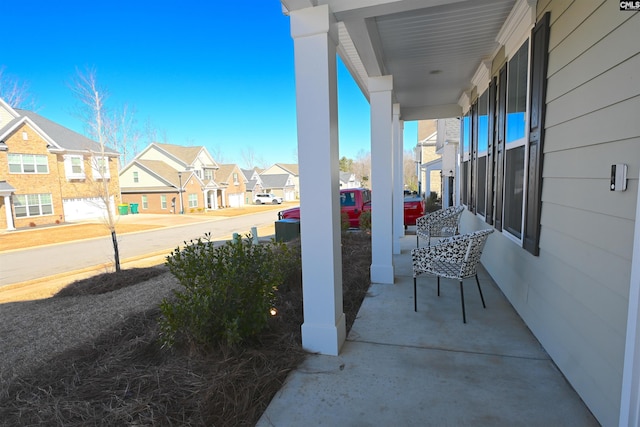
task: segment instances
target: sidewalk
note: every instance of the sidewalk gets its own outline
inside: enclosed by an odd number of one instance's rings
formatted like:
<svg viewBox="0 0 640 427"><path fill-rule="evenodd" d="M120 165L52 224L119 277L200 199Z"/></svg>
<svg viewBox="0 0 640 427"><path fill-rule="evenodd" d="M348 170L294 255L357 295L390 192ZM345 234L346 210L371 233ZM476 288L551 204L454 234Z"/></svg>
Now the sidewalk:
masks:
<svg viewBox="0 0 640 427"><path fill-rule="evenodd" d="M482 269L479 275L487 307L483 310L474 280L465 281L466 324L462 324L459 286L443 278L441 285L441 297L437 296L435 278L418 277L418 312L413 311L413 285L410 251L415 245L415 236L407 236L402 239L402 254L394 256L396 281L394 285L373 284L339 356L310 355L302 365L290 375L261 418L257 426L443 426L598 426L597 422L486 272Z"/></svg>

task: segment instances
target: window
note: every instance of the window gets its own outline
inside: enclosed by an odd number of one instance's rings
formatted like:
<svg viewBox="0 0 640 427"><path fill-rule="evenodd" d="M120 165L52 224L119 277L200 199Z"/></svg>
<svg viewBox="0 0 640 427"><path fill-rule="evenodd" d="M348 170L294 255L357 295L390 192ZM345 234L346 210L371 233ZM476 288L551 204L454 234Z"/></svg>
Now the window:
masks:
<svg viewBox="0 0 640 427"><path fill-rule="evenodd" d="M476 186L477 190L477 196L476 200L477 213L484 216L486 211L486 183L487 165L488 143L488 91L485 91L480 97L478 101L478 118L477 143L478 149L477 162L477 175L476 173L477 182Z"/></svg>
<svg viewBox="0 0 640 427"><path fill-rule="evenodd" d="M344 192L340 195L341 199L341 206L345 207L354 206L355 206L355 193L353 192Z"/></svg>
<svg viewBox="0 0 640 427"><path fill-rule="evenodd" d="M25 131L23 131L22 134L22 139L25 141L29 140L28 139L28 133Z"/></svg>
<svg viewBox="0 0 640 427"><path fill-rule="evenodd" d="M48 165L48 159L46 155L20 154L9 153L8 156L9 172L12 173L37 174L49 174Z"/></svg>
<svg viewBox="0 0 640 427"><path fill-rule="evenodd" d="M52 198L51 194L31 194L27 195L13 195L14 209L16 218L40 216L49 215L53 215Z"/></svg>
<svg viewBox="0 0 640 427"><path fill-rule="evenodd" d="M526 127L526 120L528 66L529 44L528 39L519 49L508 62L507 69L506 137L506 145L504 187L504 229L518 239L522 238L522 229L524 194Z"/></svg>
<svg viewBox="0 0 640 427"><path fill-rule="evenodd" d="M81 180L85 179L84 167L84 163L83 156L79 155L65 155L64 158L65 174L67 179L70 180L78 179Z"/></svg>
<svg viewBox="0 0 640 427"><path fill-rule="evenodd" d="M235 185L238 185L239 183L238 179L238 175L237 173L233 173L233 181Z"/></svg>
<svg viewBox="0 0 640 427"><path fill-rule="evenodd" d="M141 196L141 200L142 208L144 209L148 209L148 197L147 195L143 195Z"/></svg>
<svg viewBox="0 0 640 427"><path fill-rule="evenodd" d="M213 171L210 169L205 169L204 172L204 178L207 180L212 180L213 178Z"/></svg>
<svg viewBox="0 0 640 427"><path fill-rule="evenodd" d="M462 129L461 133L462 141L462 166L461 189L462 203L469 207L471 202L470 191L471 193L470 178L471 142L471 119L470 112L467 112L462 119Z"/></svg>
<svg viewBox="0 0 640 427"><path fill-rule="evenodd" d="M167 196L165 195L161 195L160 198L161 205L161 209L167 209Z"/></svg>
<svg viewBox="0 0 640 427"><path fill-rule="evenodd" d="M196 208L198 205L198 201L197 194L189 194L188 197L188 204L190 208Z"/></svg>
<svg viewBox="0 0 640 427"><path fill-rule="evenodd" d="M507 61L492 78L486 91L462 118L461 129L461 174L460 179L461 201L470 211L485 215L485 221L520 243L522 247L534 255L539 255L542 179L542 170L544 154L544 122L545 114L550 12L546 12L534 27L529 38L507 57Z"/></svg>
<svg viewBox="0 0 640 427"><path fill-rule="evenodd" d="M110 174L108 162L110 160L106 157L97 157L93 156L92 159L93 179L110 179Z"/></svg>
<svg viewBox="0 0 640 427"><path fill-rule="evenodd" d="M134 183L138 183L139 181L139 175L137 171L134 171L133 174L133 181Z"/></svg>

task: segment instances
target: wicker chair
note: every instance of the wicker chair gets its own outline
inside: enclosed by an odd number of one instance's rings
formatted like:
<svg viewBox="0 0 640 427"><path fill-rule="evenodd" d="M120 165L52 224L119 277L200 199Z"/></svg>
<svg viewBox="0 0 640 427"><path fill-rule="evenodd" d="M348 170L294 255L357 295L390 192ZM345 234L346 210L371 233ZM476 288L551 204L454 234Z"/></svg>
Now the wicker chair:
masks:
<svg viewBox="0 0 640 427"><path fill-rule="evenodd" d="M416 239L417 247L419 247L419 238L427 239L429 246L431 237L449 237L457 234L460 220L464 207L462 206L454 206L443 209L425 215L416 219Z"/></svg>
<svg viewBox="0 0 640 427"><path fill-rule="evenodd" d="M412 250L414 292L414 311L417 311L416 286L416 277L422 274L429 274L437 276L437 287L438 297L440 293L440 277L459 280L460 290L463 320L466 324L466 317L464 300L463 279L475 276L476 281L484 309L486 307L477 274L477 266L480 261L481 254L489 234L493 232L493 228L465 234L453 236L443 240L433 246L418 248Z"/></svg>

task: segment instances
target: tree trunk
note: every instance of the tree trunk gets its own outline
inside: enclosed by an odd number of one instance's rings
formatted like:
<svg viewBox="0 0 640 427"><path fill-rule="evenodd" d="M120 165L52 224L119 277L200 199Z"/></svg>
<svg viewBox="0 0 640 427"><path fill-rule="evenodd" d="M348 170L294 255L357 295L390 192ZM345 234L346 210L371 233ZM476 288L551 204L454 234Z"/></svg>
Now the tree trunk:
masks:
<svg viewBox="0 0 640 427"><path fill-rule="evenodd" d="M121 270L120 265L119 252L117 239L115 230L112 230L111 233L112 240L114 251L114 257L116 272L118 272Z"/></svg>

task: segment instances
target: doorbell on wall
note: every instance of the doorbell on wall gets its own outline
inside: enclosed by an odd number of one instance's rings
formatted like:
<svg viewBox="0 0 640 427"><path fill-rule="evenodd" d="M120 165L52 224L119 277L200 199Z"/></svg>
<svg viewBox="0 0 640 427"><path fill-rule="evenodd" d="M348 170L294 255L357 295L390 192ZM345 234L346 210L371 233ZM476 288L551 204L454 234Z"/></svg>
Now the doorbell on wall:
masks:
<svg viewBox="0 0 640 427"><path fill-rule="evenodd" d="M615 164L611 166L611 174L610 191L625 191L627 187L627 164Z"/></svg>

